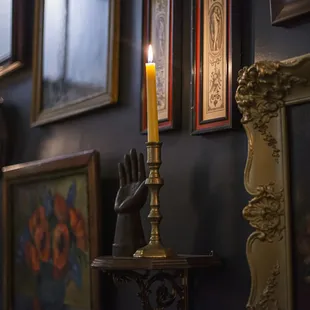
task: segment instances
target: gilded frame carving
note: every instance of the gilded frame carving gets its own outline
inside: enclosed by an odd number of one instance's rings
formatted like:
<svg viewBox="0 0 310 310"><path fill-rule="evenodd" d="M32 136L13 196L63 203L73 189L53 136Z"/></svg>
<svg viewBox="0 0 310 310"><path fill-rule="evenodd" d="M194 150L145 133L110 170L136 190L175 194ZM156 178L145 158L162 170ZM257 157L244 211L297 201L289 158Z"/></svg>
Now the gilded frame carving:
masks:
<svg viewBox="0 0 310 310"><path fill-rule="evenodd" d="M120 0L110 0L109 19L109 40L107 48L108 60L108 68L106 77L107 83L105 91L92 95L81 98L69 103L49 108L44 108L42 103L43 95L43 46L44 0L34 0L35 2L33 53L33 95L31 111L31 126L36 127L78 115L102 107L117 103L118 99L119 58L120 15Z"/></svg>
<svg viewBox="0 0 310 310"><path fill-rule="evenodd" d="M291 241L292 230L290 212L289 155L288 151L287 134L286 106L310 102L310 53L303 56L281 62L275 61L264 61L256 63L239 71L238 86L236 93L236 100L242 115L242 122L248 138L248 156L244 174L244 182L247 192L253 197L243 211L244 218L248 221L255 231L248 237L246 249L252 279L250 295L246 309L270 309L293 310L293 271L291 253L292 246Z"/></svg>

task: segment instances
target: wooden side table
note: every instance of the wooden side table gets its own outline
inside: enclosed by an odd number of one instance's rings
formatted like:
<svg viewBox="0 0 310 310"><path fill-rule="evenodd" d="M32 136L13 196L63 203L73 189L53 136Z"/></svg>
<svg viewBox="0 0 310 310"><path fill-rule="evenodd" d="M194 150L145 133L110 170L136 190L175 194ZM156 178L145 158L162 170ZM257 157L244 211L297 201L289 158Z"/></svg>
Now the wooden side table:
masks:
<svg viewBox="0 0 310 310"><path fill-rule="evenodd" d="M138 286L139 290L138 297L140 298L143 310L160 310L168 308L175 303L178 309L183 310L188 310L188 275L189 269L196 268L209 268L222 265L220 259L212 252L208 255L180 255L174 258L161 259L143 258L117 258L110 256L99 257L92 262L92 267L107 273L113 277L113 281L117 285L134 281ZM152 292L151 287L158 282L155 293L156 299L156 306L152 307L150 300Z"/></svg>

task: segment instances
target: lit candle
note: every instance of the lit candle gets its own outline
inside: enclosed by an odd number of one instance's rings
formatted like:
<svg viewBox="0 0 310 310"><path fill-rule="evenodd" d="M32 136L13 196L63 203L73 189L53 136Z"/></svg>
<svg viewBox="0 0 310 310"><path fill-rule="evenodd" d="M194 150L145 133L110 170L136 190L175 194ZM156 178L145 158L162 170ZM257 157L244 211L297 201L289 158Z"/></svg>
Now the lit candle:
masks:
<svg viewBox="0 0 310 310"><path fill-rule="evenodd" d="M148 142L159 142L158 119L157 101L156 84L156 70L155 63L153 63L153 52L151 44L148 50L148 63L145 64L146 68L146 80L147 102L147 110L148 132Z"/></svg>

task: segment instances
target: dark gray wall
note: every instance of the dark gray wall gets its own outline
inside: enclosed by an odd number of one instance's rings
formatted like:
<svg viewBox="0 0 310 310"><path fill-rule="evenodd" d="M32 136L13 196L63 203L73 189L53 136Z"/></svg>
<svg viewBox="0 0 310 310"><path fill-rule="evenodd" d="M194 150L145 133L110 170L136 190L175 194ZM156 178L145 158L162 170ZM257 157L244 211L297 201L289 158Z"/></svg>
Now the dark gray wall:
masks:
<svg viewBox="0 0 310 310"><path fill-rule="evenodd" d="M189 82L190 65L189 60L189 50L190 18L189 1L184 1L183 43L182 130L161 135L161 139L164 143L162 174L165 180L165 185L161 192L162 211L164 218L162 225L162 235L165 243L181 253L204 253L213 249L226 261L223 270L216 273L201 273L193 284L191 309L244 309L249 292L250 280L245 254L245 243L250 230L248 225L242 218L241 211L249 199L243 187L243 173L247 150L247 142L243 130L209 134L204 137L193 137L189 135L189 107L190 103ZM105 216L102 223L105 230L105 243L108 251L112 241L114 219L112 210L113 206L113 198L117 189L117 163L130 148L135 147L140 151L144 151L145 136L139 134L141 52L142 34L142 0L122 0L120 60L120 99L118 105L111 109L103 109L90 114L41 128L33 129L29 127L31 96L31 71L13 75L0 81L0 93L6 100L6 110L12 135L13 151L10 164L29 161L89 149L97 149L101 154L101 165L103 205ZM286 29L271 27L269 17L269 0L252 1L255 5L251 8L250 1L246 0L242 34L243 64L250 64L254 59L283 59L308 52L310 42L308 36L310 25L301 26L295 29ZM131 290L124 287L117 292L116 309L133 309L137 302Z"/></svg>

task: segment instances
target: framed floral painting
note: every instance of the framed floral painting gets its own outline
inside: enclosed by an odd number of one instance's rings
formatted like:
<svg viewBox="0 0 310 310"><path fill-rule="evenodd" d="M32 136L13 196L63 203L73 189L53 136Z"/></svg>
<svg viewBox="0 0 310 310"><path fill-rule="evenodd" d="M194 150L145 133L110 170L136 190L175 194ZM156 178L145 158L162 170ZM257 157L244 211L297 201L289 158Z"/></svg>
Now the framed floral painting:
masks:
<svg viewBox="0 0 310 310"><path fill-rule="evenodd" d="M98 181L99 162L98 153L93 150L72 155L7 167L3 168L3 244L4 248L3 277L3 309L31 309L35 310L44 309L88 309L99 309L99 276L90 270L90 262L98 255L100 240Z"/></svg>

